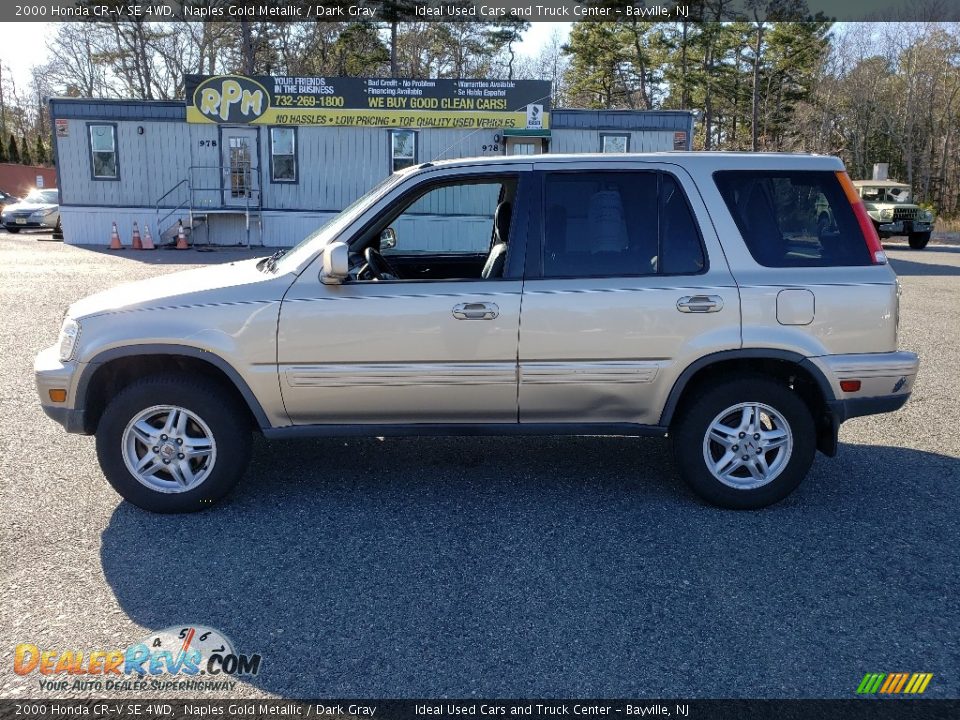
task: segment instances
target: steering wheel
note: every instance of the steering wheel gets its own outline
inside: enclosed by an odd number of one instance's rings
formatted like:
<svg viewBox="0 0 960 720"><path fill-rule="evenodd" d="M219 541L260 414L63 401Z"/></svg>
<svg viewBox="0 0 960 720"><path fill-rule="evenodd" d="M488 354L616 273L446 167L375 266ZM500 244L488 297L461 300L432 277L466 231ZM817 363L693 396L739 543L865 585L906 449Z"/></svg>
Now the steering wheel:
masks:
<svg viewBox="0 0 960 720"><path fill-rule="evenodd" d="M380 280L394 280L398 279L398 275L396 271L384 257L372 246L365 248L364 255L365 264L358 273L358 277L365 279Z"/></svg>

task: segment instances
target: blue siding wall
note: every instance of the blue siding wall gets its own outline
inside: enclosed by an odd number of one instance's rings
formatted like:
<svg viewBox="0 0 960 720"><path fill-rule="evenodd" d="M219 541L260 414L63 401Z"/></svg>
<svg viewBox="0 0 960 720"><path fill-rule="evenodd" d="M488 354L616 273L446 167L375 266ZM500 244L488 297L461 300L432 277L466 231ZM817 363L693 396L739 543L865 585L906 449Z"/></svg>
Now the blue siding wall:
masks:
<svg viewBox="0 0 960 720"><path fill-rule="evenodd" d="M114 219L127 228L134 221L151 224L155 237L188 213L178 209L157 230L157 203L162 206L159 216L189 200L185 185L167 194L191 174L190 166L213 166L213 170L192 171L197 184L219 187L224 138L232 130L227 126L185 123L185 103L172 101L153 102L122 100L53 99L50 103L51 119L66 121L66 135L54 137L67 242L101 244L108 241L110 224ZM386 128L300 127L297 133L298 182L290 183L271 182L269 127L244 126L259 137L256 143L264 216L264 243L271 246L292 244L332 214L347 206L390 172L390 133ZM693 116L690 112L670 111L649 112L572 110L553 111L550 152L598 152L601 131L620 131L630 133L630 152L671 150L675 131L692 132ZM428 129L418 132L417 163L446 158L503 154L503 140L496 129L479 131ZM92 179L88 124L97 120L116 124L120 171L120 181ZM197 240L230 243L246 241L243 217L213 217L197 234ZM209 205L216 206L220 202L216 191L203 194ZM258 243L260 233L253 231L251 239Z"/></svg>

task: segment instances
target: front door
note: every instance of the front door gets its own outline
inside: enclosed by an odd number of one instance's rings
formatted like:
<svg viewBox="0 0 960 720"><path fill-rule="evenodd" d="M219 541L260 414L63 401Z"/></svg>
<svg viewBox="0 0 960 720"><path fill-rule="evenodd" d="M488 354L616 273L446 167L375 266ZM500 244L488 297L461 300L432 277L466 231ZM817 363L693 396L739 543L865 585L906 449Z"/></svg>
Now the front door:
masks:
<svg viewBox="0 0 960 720"><path fill-rule="evenodd" d="M278 337L279 378L285 406L293 424L517 423L517 355L526 210L514 211L522 171L495 177L458 176L455 180L421 183L418 190L401 192L401 198L351 241L351 278L340 285L323 285L319 279L320 260L302 272L282 303ZM366 249L380 249L391 272L377 279L364 269ZM501 263L485 263L494 244L516 242L516 253L507 250Z"/></svg>
<svg viewBox="0 0 960 720"><path fill-rule="evenodd" d="M610 164L593 168L587 163L576 171L543 173L544 217L541 252L525 283L519 347L519 402L521 423L577 422L658 425L663 403L680 371L701 354L740 347L740 297L704 208L690 183L686 193L682 176L650 166L649 170L610 170Z"/></svg>
<svg viewBox="0 0 960 720"><path fill-rule="evenodd" d="M521 137L507 137L505 143L506 154L511 155L527 155L542 154L543 150L543 140L539 137Z"/></svg>
<svg viewBox="0 0 960 720"><path fill-rule="evenodd" d="M223 128L221 144L222 148L223 196L223 205L245 207L256 204L256 194L259 190L258 128Z"/></svg>

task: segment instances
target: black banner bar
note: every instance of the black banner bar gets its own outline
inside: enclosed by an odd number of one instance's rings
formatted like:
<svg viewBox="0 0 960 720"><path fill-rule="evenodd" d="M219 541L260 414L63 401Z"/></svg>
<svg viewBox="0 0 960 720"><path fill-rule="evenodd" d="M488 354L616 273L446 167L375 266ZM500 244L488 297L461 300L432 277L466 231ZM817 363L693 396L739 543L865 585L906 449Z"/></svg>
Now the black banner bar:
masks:
<svg viewBox="0 0 960 720"><path fill-rule="evenodd" d="M447 720L544 719L569 718L576 720L616 719L645 720L749 720L753 719L800 720L944 720L960 718L960 700L886 699L816 700L694 700L672 699L600 700L514 699L406 700L389 699L245 700L200 699L196 700L145 699L73 699L0 700L0 718L22 718L26 720L60 720L79 717L101 720L128 720L132 718L158 720L253 720L257 718L285 718L289 720L330 720L334 718L359 718L365 720Z"/></svg>
<svg viewBox="0 0 960 720"><path fill-rule="evenodd" d="M960 3L955 0L843 0L807 0L789 4L754 3L749 0L731 0L725 3L713 3L702 0L680 0L673 2L646 0L443 0L357 0L350 2L326 0L146 0L142 2L109 0L28 0L24 3L0 3L0 21L56 22L77 21L111 22L122 21L214 21L325 22L366 21L383 23L412 21L467 22L527 21L532 22L616 21L729 21L736 20L801 21L815 16L840 21L912 21L935 22L960 21Z"/></svg>

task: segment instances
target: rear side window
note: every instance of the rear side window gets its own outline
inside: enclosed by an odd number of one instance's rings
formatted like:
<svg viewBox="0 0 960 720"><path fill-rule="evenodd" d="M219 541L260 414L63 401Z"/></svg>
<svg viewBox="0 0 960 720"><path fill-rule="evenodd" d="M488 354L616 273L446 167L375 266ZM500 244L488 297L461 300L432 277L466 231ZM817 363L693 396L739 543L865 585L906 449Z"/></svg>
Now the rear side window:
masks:
<svg viewBox="0 0 960 720"><path fill-rule="evenodd" d="M670 175L649 171L630 172L589 172L551 173L546 176L543 259L543 276L548 278L642 276L662 274L691 274L701 272L706 264L700 235L683 191Z"/></svg>
<svg viewBox="0 0 960 720"><path fill-rule="evenodd" d="M872 258L853 210L835 173L827 171L772 172L768 171L718 171L714 177L723 198L752 256L759 264L769 267L811 267L872 265Z"/></svg>

